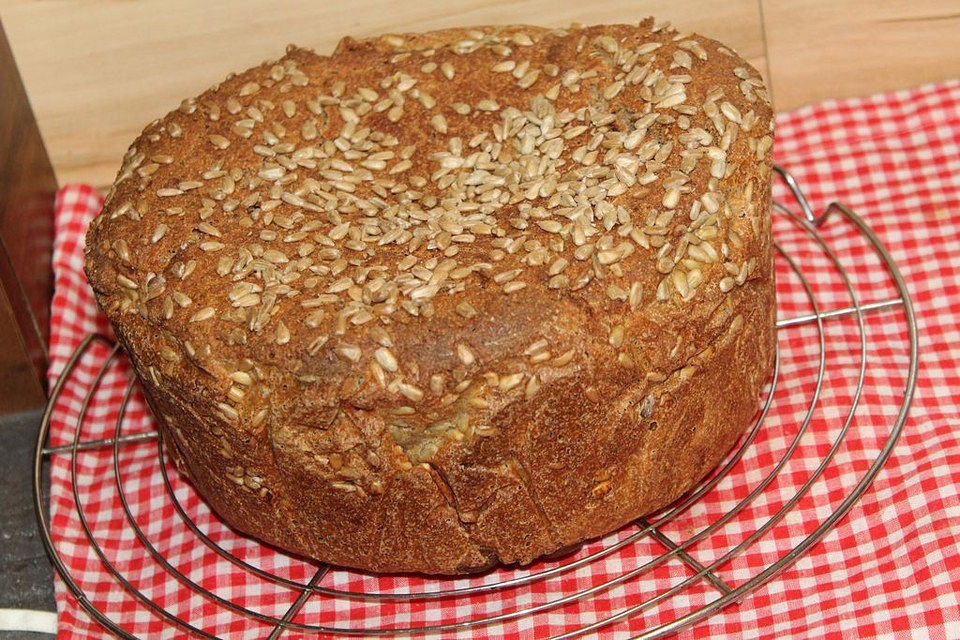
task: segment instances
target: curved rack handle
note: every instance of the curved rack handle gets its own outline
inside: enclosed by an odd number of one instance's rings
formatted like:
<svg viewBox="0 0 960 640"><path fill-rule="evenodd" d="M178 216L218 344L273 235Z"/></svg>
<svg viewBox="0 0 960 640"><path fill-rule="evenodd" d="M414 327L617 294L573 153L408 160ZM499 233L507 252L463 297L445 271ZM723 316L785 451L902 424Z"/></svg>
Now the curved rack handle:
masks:
<svg viewBox="0 0 960 640"><path fill-rule="evenodd" d="M777 163L773 163L772 168L784 181L799 205L805 219L814 226L819 226L824 222L826 215L817 216L803 193L793 175Z"/></svg>

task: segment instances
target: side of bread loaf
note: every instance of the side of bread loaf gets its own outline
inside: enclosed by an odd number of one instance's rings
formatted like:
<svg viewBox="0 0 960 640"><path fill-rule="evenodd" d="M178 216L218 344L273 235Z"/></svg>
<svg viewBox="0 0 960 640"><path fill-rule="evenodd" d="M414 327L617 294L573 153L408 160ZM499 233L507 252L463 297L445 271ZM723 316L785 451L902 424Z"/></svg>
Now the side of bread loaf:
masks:
<svg viewBox="0 0 960 640"><path fill-rule="evenodd" d="M87 274L132 362L173 456L211 506L232 526L272 544L331 563L376 571L467 572L502 563L521 563L609 531L677 499L715 466L748 425L774 360L775 308L769 212L772 114L758 73L715 41L645 23L547 31L532 27L486 27L343 41L329 58L292 47L282 59L235 75L148 127L132 147L87 241Z"/></svg>

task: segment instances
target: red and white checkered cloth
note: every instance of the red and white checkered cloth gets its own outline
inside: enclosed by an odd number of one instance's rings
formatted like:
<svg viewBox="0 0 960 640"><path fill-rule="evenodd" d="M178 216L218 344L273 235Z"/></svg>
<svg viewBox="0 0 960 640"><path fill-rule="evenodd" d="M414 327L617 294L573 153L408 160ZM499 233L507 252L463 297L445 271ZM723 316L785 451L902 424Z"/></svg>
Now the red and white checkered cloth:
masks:
<svg viewBox="0 0 960 640"><path fill-rule="evenodd" d="M867 493L824 539L788 569L737 604L683 632L684 637L784 638L833 637L960 638L960 415L957 391L960 373L960 80L862 99L826 102L778 117L776 158L795 175L818 212L834 199L852 205L880 235L904 273L916 308L920 340L920 374L912 413L893 454ZM736 588L791 549L832 512L866 470L887 438L901 402L908 359L904 312L896 308L867 316L867 372L861 405L832 463L788 515L755 543L716 569L719 578ZM81 452L77 460L78 493L89 527L108 561L146 598L205 632L224 638L266 637L274 625L231 610L174 578L149 554L125 518L113 476L112 451L108 448ZM156 441L148 440L120 447L120 475L129 508L147 540L167 562L217 596L266 616L282 617L300 592L265 580L220 558L188 531L163 487ZM664 550L657 541L645 538L611 555L549 580L481 596L407 603L312 595L294 619L297 623L345 628L418 626L490 616L554 600L632 570ZM706 566L740 543L787 501L818 466L841 429L855 389L859 354L855 320L850 318L825 321L827 371L820 400L801 442L775 479L735 517L688 550ZM762 482L791 443L810 402L817 376L818 343L815 324L780 330L781 372L770 414L743 459L721 483L692 508L661 529L675 541L686 540L717 519ZM88 598L112 620L140 638L180 638L186 634L148 609L113 579L85 536L74 505L68 454L52 456L51 515L55 546ZM58 201L50 381L54 381L85 334L108 331L82 275L82 236L87 223L100 207L100 197L89 187L67 186ZM592 596L515 620L438 636L530 638L568 632L637 604L689 578L694 572L675 557L650 572ZM254 565L296 581L308 582L316 567L234 534L213 516L188 485L168 467L176 495L196 524L219 544ZM839 216L823 226L822 233L849 270L862 301L881 300L896 294L864 238ZM823 310L849 304L841 281L820 250L783 215L775 214L775 236L806 274ZM603 637L627 637L676 618L717 598L719 591L703 580L654 606L600 631ZM418 577L372 576L336 569L323 578L322 587L361 591L398 592L485 583L524 571L504 571L464 580L441 582ZM63 393L50 431L53 446L70 442L82 399L106 350L99 347L84 358ZM83 424L82 440L111 436L129 368L123 363L110 368ZM57 580L57 598L62 638L85 638L106 636ZM783 256L777 261L780 318L809 313L811 304ZM124 434L152 429L141 398L134 393L123 428ZM583 555L637 531L631 527L579 552ZM301 631L289 630L282 637L304 637Z"/></svg>

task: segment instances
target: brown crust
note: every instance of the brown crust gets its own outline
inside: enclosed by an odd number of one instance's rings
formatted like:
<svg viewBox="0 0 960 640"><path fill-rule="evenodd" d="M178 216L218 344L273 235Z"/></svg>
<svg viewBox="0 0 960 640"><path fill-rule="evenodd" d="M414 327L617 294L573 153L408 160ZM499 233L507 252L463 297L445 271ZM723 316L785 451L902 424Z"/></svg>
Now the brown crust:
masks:
<svg viewBox="0 0 960 640"><path fill-rule="evenodd" d="M638 26L615 25L553 31L525 26L460 29L341 42L330 58L292 47L283 59L235 75L146 128L133 145L87 241L87 276L133 363L172 453L211 506L232 526L275 545L334 564L373 570L451 574L479 570L497 562L524 563L585 539L601 535L675 500L715 466L748 425L773 362L775 309L769 213L771 111L756 70L714 41L655 28L647 20ZM338 190L336 216L300 196L278 194L310 176L328 186L337 177L334 146L317 156L296 156L296 149L338 138L352 113L337 108L362 86L387 96L380 80L416 79L400 115L375 108L360 117L386 149L418 145L402 180L424 175L423 196L439 193L438 165L456 135L465 149L476 134L495 132L507 105L523 111L572 70L599 72L560 90L548 109L605 109L615 117L572 133L561 157L572 167L571 153L599 130L618 145L668 80L605 92L622 72L623 55L651 43L637 61L668 76L690 74L682 104L662 107L645 135L667 158L641 158L639 174L656 168L653 183L632 182L607 201L623 207L625 219L595 220L600 247L580 261L573 232L540 228L524 203L546 203L547 195L515 196L492 213L508 238L524 236L510 251L480 230L449 254L453 232L434 227L421 245L376 242L356 227L337 238L337 224L369 217ZM363 285L379 273L394 274L407 254L417 256L424 287L448 258L462 265L489 263L459 280L447 279L423 301L402 287L394 303L372 299ZM503 60L529 61L534 79L491 70ZM358 241L355 264L321 251ZM569 281L558 286L550 267L558 257L568 261ZM505 293L506 272L516 269L524 289ZM672 203L663 179L687 175ZM378 195L360 181L350 193L371 201ZM468 117L450 109L457 101L474 106ZM688 150L703 154L691 167L682 160ZM477 110L482 100L496 100L497 111ZM393 177L373 159L373 176ZM331 94L338 80L345 86L342 99ZM430 119L445 115L446 134ZM359 262L384 269L361 274ZM443 62L453 64L453 79L445 78ZM598 252L617 251L610 265ZM357 323L361 306L373 318ZM660 233L672 244L658 251ZM570 166L544 177L570 175ZM690 141L699 127L704 142Z"/></svg>

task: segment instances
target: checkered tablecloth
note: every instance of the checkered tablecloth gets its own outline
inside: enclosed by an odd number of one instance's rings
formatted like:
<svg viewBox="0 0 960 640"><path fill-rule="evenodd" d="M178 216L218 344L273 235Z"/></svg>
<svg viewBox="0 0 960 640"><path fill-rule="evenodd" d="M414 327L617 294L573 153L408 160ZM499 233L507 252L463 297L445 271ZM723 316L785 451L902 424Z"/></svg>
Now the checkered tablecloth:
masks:
<svg viewBox="0 0 960 640"><path fill-rule="evenodd" d="M747 597L681 634L699 638L875 637L960 638L960 413L958 409L960 376L960 80L918 89L809 107L777 117L776 158L795 175L818 212L834 199L851 205L873 227L901 267L916 307L920 342L920 371L912 413L891 458L862 499L807 555ZM77 490L87 524L104 557L98 557L85 534L74 502L69 455L54 454L51 466L51 527L57 550L90 601L114 622L140 638L181 638L186 634L152 611L109 574L104 559L143 597L205 632L223 638L267 637L274 625L223 605L248 608L259 616L283 616L300 591L264 579L219 557L186 527L162 481L161 464L167 464L174 493L187 514L213 541L255 566L297 582L308 582L316 567L237 535L223 525L159 454L156 441L146 440L120 446L119 475L130 513L143 535L139 540L121 505L110 447L83 451L76 460ZM828 517L866 471L887 438L901 402L908 359L904 312L896 308L867 316L867 369L860 406L832 461L786 516L753 544L716 568L716 576L731 588L743 584L794 547ZM405 627L485 617L550 602L631 571L663 552L662 542L646 536L604 558L529 586L470 597L408 603L313 594L293 618L296 623L342 628ZM735 548L790 500L821 463L841 431L856 390L859 356L856 321L848 316L824 322L826 375L809 426L776 475L739 514L689 548L690 555L706 566ZM781 366L770 413L743 458L704 499L660 529L677 543L694 536L764 483L796 438L817 384L819 345L816 325L804 324L780 330ZM75 184L62 189L58 202L50 381L54 382L83 336L108 331L81 273L83 229L102 204L97 192ZM607 617L668 590L694 575L689 565L675 557L651 570L593 595L517 619L435 637L529 638L564 633ZM823 310L850 304L837 271L805 233L784 216L775 213L775 236L806 277ZM887 299L896 293L874 254L853 226L836 217L824 226L821 233L847 268L862 301ZM599 632L602 637L628 637L688 613L718 598L720 590L704 579ZM482 584L550 566L544 564L452 582L331 570L319 585L342 590L396 592ZM83 399L107 350L99 345L85 355L64 390L52 423L51 445L70 443ZM129 369L122 361L109 368L83 422L81 440L111 437ZM62 638L100 638L108 634L86 614L58 579L57 598ZM777 257L780 318L810 313L810 301L786 258ZM153 428L139 393L133 393L122 428L125 435ZM578 552L581 557L639 531L634 525ZM152 555L144 541L187 578L178 580ZM185 580L211 591L217 598L197 594ZM300 631L289 630L282 637L304 637Z"/></svg>

